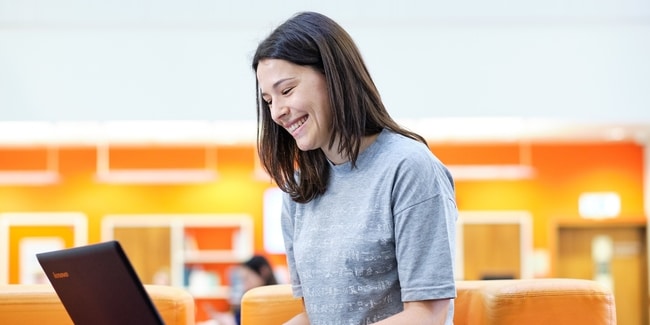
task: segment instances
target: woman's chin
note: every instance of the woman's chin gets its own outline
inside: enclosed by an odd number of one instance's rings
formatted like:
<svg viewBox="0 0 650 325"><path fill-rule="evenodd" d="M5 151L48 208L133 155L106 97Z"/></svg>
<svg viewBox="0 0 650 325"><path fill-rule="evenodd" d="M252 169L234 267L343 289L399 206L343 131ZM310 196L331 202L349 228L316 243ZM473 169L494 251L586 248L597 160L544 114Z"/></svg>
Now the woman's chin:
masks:
<svg viewBox="0 0 650 325"><path fill-rule="evenodd" d="M302 151L308 151L316 149L318 149L318 148L313 146L312 144L301 141L297 141L296 143L298 148Z"/></svg>

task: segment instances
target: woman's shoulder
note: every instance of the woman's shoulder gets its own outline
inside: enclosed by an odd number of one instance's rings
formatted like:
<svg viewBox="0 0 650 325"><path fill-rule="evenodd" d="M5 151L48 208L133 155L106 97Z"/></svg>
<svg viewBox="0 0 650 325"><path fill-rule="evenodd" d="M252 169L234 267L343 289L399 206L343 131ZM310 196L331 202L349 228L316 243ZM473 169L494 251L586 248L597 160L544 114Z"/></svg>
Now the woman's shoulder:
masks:
<svg viewBox="0 0 650 325"><path fill-rule="evenodd" d="M430 159L433 155L431 151L427 145L417 140L395 132L387 130L384 130L378 139L380 142L380 146L383 147L384 154L393 155L405 158L419 158Z"/></svg>
<svg viewBox="0 0 650 325"><path fill-rule="evenodd" d="M417 184L428 184L424 187L431 190L443 191L447 193L453 193L453 179L447 167L436 157L427 144L397 133L392 132L387 134L385 143L386 149L383 154L378 160L385 164L390 164L392 167L400 184L412 189L419 188ZM422 191L423 195L430 192ZM431 186L432 183L439 185Z"/></svg>
<svg viewBox="0 0 650 325"><path fill-rule="evenodd" d="M426 144L398 133L384 131L384 136L383 144L379 145L384 147L376 158L383 163L392 165L402 170L410 170L415 171L419 174L429 173L443 175L449 177L447 168Z"/></svg>

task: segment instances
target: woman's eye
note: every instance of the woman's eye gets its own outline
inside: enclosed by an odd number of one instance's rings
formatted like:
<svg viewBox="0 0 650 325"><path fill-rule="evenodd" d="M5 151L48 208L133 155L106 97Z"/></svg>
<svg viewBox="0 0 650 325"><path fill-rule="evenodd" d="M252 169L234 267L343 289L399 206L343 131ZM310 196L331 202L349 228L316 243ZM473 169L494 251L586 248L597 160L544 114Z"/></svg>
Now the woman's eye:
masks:
<svg viewBox="0 0 650 325"><path fill-rule="evenodd" d="M293 88L288 88L284 90L282 92L283 95L287 95Z"/></svg>

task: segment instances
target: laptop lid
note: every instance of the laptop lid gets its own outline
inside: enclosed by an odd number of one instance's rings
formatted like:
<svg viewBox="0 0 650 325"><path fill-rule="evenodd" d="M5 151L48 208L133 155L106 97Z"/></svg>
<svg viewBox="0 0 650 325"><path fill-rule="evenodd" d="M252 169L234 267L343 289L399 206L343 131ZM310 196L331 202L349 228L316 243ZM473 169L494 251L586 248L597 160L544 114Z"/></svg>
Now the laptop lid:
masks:
<svg viewBox="0 0 650 325"><path fill-rule="evenodd" d="M36 254L38 260L71 319L77 325L113 325L117 324L160 325L164 324L159 314L118 241L109 241L84 246Z"/></svg>

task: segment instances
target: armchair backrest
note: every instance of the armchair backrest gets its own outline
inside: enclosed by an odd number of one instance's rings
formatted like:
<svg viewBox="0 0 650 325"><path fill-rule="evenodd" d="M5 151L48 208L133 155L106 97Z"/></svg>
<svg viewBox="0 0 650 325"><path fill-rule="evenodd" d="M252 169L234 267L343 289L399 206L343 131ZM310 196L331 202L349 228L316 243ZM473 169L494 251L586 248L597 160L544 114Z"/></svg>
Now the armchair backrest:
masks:
<svg viewBox="0 0 650 325"><path fill-rule="evenodd" d="M518 325L522 324L533 325L551 324L558 325L611 325L616 324L615 304L613 294L608 290L594 281L575 279L538 279L522 280L509 280L457 281L457 296L455 303L454 325ZM302 301L292 296L290 285L282 284L255 288L248 291L242 298L242 325L266 324L271 325L282 324L295 315L303 311Z"/></svg>

